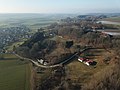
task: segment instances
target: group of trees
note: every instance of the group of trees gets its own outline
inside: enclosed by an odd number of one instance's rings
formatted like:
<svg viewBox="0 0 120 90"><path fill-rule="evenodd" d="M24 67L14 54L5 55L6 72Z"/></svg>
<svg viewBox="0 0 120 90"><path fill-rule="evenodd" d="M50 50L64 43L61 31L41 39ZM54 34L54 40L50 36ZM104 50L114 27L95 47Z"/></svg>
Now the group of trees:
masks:
<svg viewBox="0 0 120 90"><path fill-rule="evenodd" d="M60 42L58 42L55 40L51 40L50 38L46 37L44 32L37 32L36 34L32 36L32 37L17 48L14 49L16 53L24 57L31 58L36 60L37 59L41 59L41 58L45 60L50 64L54 64L59 63L68 58L71 56L71 52L69 50L67 51L64 50L64 48L68 48L68 49L73 45L73 41L66 41L64 45L63 47L63 45L59 45ZM57 48L58 47L60 48ZM63 51L60 51L61 50Z"/></svg>
<svg viewBox="0 0 120 90"><path fill-rule="evenodd" d="M54 88L55 88L61 84L64 79L65 75L65 71L64 67L56 67L58 68L54 68L52 73L44 82L40 84L38 88L35 90L54 90Z"/></svg>
<svg viewBox="0 0 120 90"><path fill-rule="evenodd" d="M101 34L100 32L89 32L83 36L80 40L81 41L87 44L87 45L91 45L95 47L103 47L104 46L108 48L112 47L112 41L114 40L111 36L107 35L106 36Z"/></svg>
<svg viewBox="0 0 120 90"><path fill-rule="evenodd" d="M69 36L71 38L77 38L75 39L82 37L82 35L86 34L87 32L88 31L81 28L76 28L65 26L61 28L58 30L58 35L63 36Z"/></svg>
<svg viewBox="0 0 120 90"><path fill-rule="evenodd" d="M27 41L15 50L16 52L17 53L25 57L36 58L38 58L44 56L45 53L47 53L51 52L52 49L56 47L56 42L52 40L47 40L45 36L44 38L44 33L43 32L39 32L37 33Z"/></svg>

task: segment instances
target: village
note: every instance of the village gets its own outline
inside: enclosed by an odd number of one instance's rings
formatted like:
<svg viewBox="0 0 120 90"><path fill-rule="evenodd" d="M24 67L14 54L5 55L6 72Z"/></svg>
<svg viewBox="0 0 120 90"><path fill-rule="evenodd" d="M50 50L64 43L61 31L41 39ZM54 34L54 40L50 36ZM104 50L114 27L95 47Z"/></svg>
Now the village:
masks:
<svg viewBox="0 0 120 90"><path fill-rule="evenodd" d="M13 43L21 41L25 39L27 39L31 37L30 31L31 33L30 29L23 25L20 26L16 27L4 28L0 28L0 34L1 32L0 37L0 53L7 53L8 52L6 48L6 47L11 45Z"/></svg>

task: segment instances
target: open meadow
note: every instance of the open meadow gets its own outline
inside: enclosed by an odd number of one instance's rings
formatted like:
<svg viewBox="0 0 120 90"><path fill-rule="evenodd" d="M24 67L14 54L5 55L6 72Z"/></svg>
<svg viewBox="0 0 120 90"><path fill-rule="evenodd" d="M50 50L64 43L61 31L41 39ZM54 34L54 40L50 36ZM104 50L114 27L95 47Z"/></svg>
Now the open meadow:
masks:
<svg viewBox="0 0 120 90"><path fill-rule="evenodd" d="M60 15L62 14L56 14L58 15L54 14L55 15L49 14L34 14L36 13L32 14L26 14L22 13L24 14L0 14L0 28L4 28L15 27L20 25L24 25L28 27L29 28L34 31L42 27L44 27L50 25L52 23L58 22L58 20L62 19L69 16L76 16L71 14L70 15L68 14L64 14Z"/></svg>
<svg viewBox="0 0 120 90"><path fill-rule="evenodd" d="M30 75L31 77L30 70L30 64L26 61L22 61L15 57L14 55L10 54L4 54L3 57L4 57L3 60L0 60L0 90L31 90L30 87L31 89L30 82Z"/></svg>

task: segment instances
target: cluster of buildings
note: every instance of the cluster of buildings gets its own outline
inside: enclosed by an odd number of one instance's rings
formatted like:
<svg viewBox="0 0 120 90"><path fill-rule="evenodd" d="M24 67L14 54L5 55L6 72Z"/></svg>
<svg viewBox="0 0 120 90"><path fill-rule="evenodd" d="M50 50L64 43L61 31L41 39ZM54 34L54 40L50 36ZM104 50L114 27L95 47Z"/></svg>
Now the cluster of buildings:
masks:
<svg viewBox="0 0 120 90"><path fill-rule="evenodd" d="M99 19L107 18L107 16L105 15L79 15L79 16L72 18L68 17L65 19L61 19L62 22L71 23L69 22L76 23L82 21L86 21L95 22Z"/></svg>
<svg viewBox="0 0 120 90"><path fill-rule="evenodd" d="M48 65L48 62L42 59L37 59L38 63L44 65Z"/></svg>
<svg viewBox="0 0 120 90"><path fill-rule="evenodd" d="M79 61L89 66L94 64L94 61L84 58L80 57L79 56L78 61Z"/></svg>
<svg viewBox="0 0 120 90"><path fill-rule="evenodd" d="M30 33L29 35L30 29L24 26L19 26L17 27L4 28L0 28L0 53L3 53L5 51L5 47L12 43L19 41L22 39L27 39L31 37Z"/></svg>

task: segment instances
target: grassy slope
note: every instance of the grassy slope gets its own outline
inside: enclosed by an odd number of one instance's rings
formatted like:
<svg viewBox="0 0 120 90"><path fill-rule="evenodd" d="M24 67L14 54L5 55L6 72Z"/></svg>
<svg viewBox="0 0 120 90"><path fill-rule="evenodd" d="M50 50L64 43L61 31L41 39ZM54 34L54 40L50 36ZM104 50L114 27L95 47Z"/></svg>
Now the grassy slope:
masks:
<svg viewBox="0 0 120 90"><path fill-rule="evenodd" d="M5 48L9 51L13 51L13 48L14 46L17 47L22 44L23 44L25 40L21 40L23 41L20 41L13 43Z"/></svg>
<svg viewBox="0 0 120 90"><path fill-rule="evenodd" d="M30 70L29 65L27 62L26 64L23 62L17 59L15 60L1 60L0 63L0 90L30 90ZM10 54L9 57L6 58L10 58ZM14 57L12 56L11 56L12 58Z"/></svg>
<svg viewBox="0 0 120 90"><path fill-rule="evenodd" d="M66 66L67 72L68 79L69 77L72 81L73 82L85 83L89 81L92 75L98 72L103 69L107 66L103 61L105 55L111 56L111 54L110 53L105 51L106 50L99 50L98 54L100 55L96 56L95 54L94 58L93 56L89 56L92 57L91 60L93 60L97 62L96 68L92 67L93 66L88 66L80 62L76 59L71 63L70 63ZM93 50L93 53L96 54L96 51L97 50Z"/></svg>

